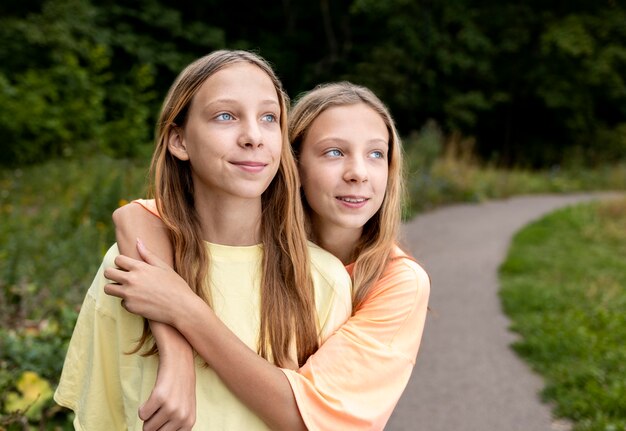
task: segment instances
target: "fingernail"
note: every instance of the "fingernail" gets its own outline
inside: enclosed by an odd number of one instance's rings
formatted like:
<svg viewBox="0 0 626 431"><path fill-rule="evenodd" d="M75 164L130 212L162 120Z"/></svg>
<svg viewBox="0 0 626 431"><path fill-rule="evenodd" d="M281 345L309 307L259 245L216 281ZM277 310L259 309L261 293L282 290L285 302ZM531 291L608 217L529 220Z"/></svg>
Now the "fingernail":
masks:
<svg viewBox="0 0 626 431"><path fill-rule="evenodd" d="M138 246L143 248L144 246L144 245L140 239L138 237L137 239L137 244Z"/></svg>

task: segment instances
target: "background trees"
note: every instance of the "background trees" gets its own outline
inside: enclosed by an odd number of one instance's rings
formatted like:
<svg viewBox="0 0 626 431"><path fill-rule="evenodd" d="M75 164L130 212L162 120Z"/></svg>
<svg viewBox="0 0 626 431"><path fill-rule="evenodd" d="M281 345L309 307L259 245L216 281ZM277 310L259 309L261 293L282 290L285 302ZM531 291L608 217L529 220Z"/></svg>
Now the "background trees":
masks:
<svg viewBox="0 0 626 431"><path fill-rule="evenodd" d="M272 5L246 1L231 2L176 0L146 0L125 4L113 1L63 0L27 0L0 5L0 130L4 131L0 164L12 166L54 158L104 152L117 157L136 156L149 152L153 123L161 100L177 72L192 59L219 48L255 49L274 64L292 98L320 82L347 79L371 87L390 107L404 136L421 129L429 119L436 121L447 136L453 133L475 138L475 152L481 159L501 164L540 167L561 163L597 164L626 157L626 11L615 0L562 2L529 0L521 4L483 0L457 0L442 2L427 0L354 0L347 2L287 0Z"/></svg>

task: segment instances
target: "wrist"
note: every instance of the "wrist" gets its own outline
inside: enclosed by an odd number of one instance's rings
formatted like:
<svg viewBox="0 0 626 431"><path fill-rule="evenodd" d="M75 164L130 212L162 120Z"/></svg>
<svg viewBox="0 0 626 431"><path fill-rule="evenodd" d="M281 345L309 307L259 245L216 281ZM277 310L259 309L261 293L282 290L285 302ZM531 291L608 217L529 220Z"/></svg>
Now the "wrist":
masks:
<svg viewBox="0 0 626 431"><path fill-rule="evenodd" d="M171 332L167 339L162 341L158 344L160 356L164 359L168 359L171 357L175 361L180 359L183 354L186 357L193 357L193 349L183 335L174 328L170 327Z"/></svg>
<svg viewBox="0 0 626 431"><path fill-rule="evenodd" d="M176 315L172 324L194 349L194 344L197 340L198 328L208 328L210 326L207 321L214 312L205 301L196 294L185 295L184 299L181 298L181 312Z"/></svg>

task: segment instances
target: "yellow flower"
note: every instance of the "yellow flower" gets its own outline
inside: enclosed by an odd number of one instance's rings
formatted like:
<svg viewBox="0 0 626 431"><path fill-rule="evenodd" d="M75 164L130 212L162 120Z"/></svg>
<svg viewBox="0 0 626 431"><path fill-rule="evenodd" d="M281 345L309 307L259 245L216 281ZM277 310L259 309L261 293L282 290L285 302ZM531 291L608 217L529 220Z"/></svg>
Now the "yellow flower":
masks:
<svg viewBox="0 0 626 431"><path fill-rule="evenodd" d="M11 392L7 395L5 408L7 413L17 412L19 411L24 412L27 418L33 420L37 420L41 418L42 411L48 401L52 398L53 392L48 381L41 377L36 373L32 371L24 371L21 375L16 385L19 393Z"/></svg>

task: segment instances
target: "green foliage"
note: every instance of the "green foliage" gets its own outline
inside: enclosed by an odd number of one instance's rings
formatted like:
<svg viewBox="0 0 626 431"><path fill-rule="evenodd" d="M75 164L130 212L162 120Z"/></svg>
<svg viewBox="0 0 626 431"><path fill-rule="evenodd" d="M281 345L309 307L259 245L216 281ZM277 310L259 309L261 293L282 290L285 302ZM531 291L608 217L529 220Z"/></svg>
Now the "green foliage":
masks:
<svg viewBox="0 0 626 431"><path fill-rule="evenodd" d="M626 199L598 204L589 204L568 208L552 214L526 228L516 235L506 261L500 269L502 284L501 296L504 308L513 321L513 329L523 337L513 346L546 379L547 385L543 393L544 397L556 402L556 414L574 420L576 431L626 430L626 320L626 262L623 258L626 254Z"/></svg>
<svg viewBox="0 0 626 431"><path fill-rule="evenodd" d="M546 166L562 162L568 151L577 149L588 166L626 157L622 127L626 114L626 61L625 9L614 2L588 5L569 3L566 8L556 3L457 2L419 3L394 0L381 5L368 1L354 1L351 10L353 20L363 27L363 33L353 32L354 49L348 55L354 66L346 67L344 76L371 87L390 105L402 130L416 130L428 118L434 118L447 133L458 132L476 137L476 151L483 158L511 165Z"/></svg>
<svg viewBox="0 0 626 431"><path fill-rule="evenodd" d="M59 157L76 157L104 153L117 157L144 156L149 152L154 119L158 111L157 95L162 96L177 72L196 56L192 53L180 52L178 42L209 45L208 51L223 45L223 38L219 30L199 23L184 26L180 13L154 2L146 1L143 8L135 9L115 5L98 7L84 0L46 0L39 11L23 17L9 15L0 19L0 46L18 46L22 53L0 48L0 103L4 108L0 113L0 127L4 132L4 150L0 158L0 164L14 166L38 162ZM166 83L156 81L161 75Z"/></svg>
<svg viewBox="0 0 626 431"><path fill-rule="evenodd" d="M32 167L0 171L0 216L3 222L0 226L0 336L0 412L5 418L0 420L0 428L10 423L14 426L28 419L41 426L55 424L69 424L67 413L48 399L42 404L37 404L37 414L22 411L9 414L7 405L22 406L27 398L17 386L16 376L26 372L32 372L49 383L53 389L57 384L66 351L80 304L104 253L114 240L111 219L112 211L127 200L143 196L145 165L125 160L116 160L101 156L95 158L50 162Z"/></svg>
<svg viewBox="0 0 626 431"><path fill-rule="evenodd" d="M463 201L477 202L489 199L499 199L521 194L573 192L603 190L626 190L626 164L607 165L595 168L585 168L583 163L570 162L568 166L562 169L557 167L543 170L505 169L479 163L474 154L474 141L456 134L445 138L441 129L433 120L429 120L420 130L403 139L406 159L407 187L409 201L405 209L405 218L409 218L417 212L444 204Z"/></svg>
<svg viewBox="0 0 626 431"><path fill-rule="evenodd" d="M5 133L5 150L0 157L0 164L13 166L64 157L104 152L117 157L145 156L159 104L177 73L192 60L214 50L227 47L256 50L274 65L292 97L322 82L346 79L371 87L389 106L404 136L417 129L432 117L447 135L459 134L475 138L474 152L484 161L510 166L545 167L572 161L594 166L626 158L624 131L626 120L626 9L617 2L476 2L468 0L437 2L351 0L347 2L293 0L272 8L253 2L142 0L136 3L80 0L33 0L2 4L0 28L0 126Z"/></svg>

